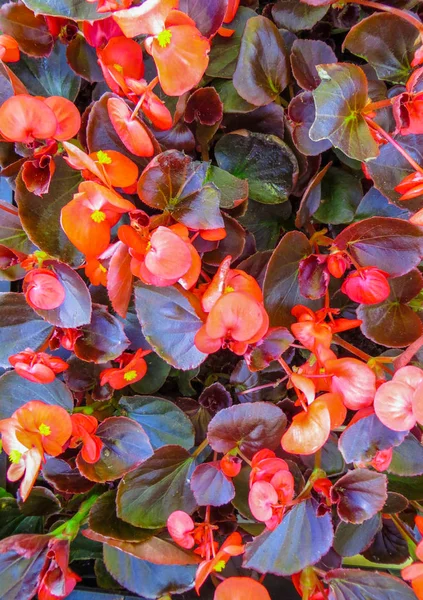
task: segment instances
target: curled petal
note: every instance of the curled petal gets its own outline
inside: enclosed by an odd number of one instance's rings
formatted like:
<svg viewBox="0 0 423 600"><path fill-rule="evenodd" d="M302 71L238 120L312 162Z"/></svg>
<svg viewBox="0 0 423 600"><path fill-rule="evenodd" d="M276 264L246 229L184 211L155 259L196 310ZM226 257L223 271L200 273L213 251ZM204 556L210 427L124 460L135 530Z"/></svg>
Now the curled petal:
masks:
<svg viewBox="0 0 423 600"><path fill-rule="evenodd" d="M328 373L333 375L332 379L331 392L340 393L343 397L345 406L350 409L355 410L369 406L373 403L376 387L376 377L373 371L364 363L357 359L351 358L343 358L339 359L329 360L324 364Z"/></svg>
<svg viewBox="0 0 423 600"><path fill-rule="evenodd" d="M249 493L248 499L250 510L256 520L264 522L270 520L273 514L273 506L278 505L278 495L272 484L265 481L257 481L252 486Z"/></svg>
<svg viewBox="0 0 423 600"><path fill-rule="evenodd" d="M234 292L223 295L214 306L208 317L206 325L207 334L213 338L224 338L230 333L231 338L236 341L247 341L252 339L262 327L264 320L263 310L260 304L250 295L238 292Z"/></svg>
<svg viewBox="0 0 423 600"><path fill-rule="evenodd" d="M132 114L125 101L118 98L109 98L107 105L110 120L116 132L128 150L137 156L146 157L154 156L154 147L145 127L137 118L131 120Z"/></svg>
<svg viewBox="0 0 423 600"><path fill-rule="evenodd" d="M58 96L52 96L44 100L44 102L53 112L57 121L57 127L53 137L59 141L65 141L76 136L81 126L81 118L78 110L74 104L68 99Z"/></svg>
<svg viewBox="0 0 423 600"><path fill-rule="evenodd" d="M377 416L384 425L395 431L403 431L411 429L416 424L416 418L413 411L413 388L402 382L393 381L386 382L380 386L376 392L374 400L374 408Z"/></svg>
<svg viewBox="0 0 423 600"><path fill-rule="evenodd" d="M8 141L20 142L28 144L34 141L34 139L46 139L54 137L57 127L57 120L53 111L44 101L25 94L9 97L0 107L0 132Z"/></svg>
<svg viewBox="0 0 423 600"><path fill-rule="evenodd" d="M294 416L292 424L282 438L282 446L285 451L293 454L308 455L313 454L324 445L329 436L331 425L330 414L325 402L319 402L318 398L308 408L307 412L302 412Z"/></svg>
<svg viewBox="0 0 423 600"><path fill-rule="evenodd" d="M175 542L180 546L187 549L191 549L194 545L195 541L192 535L195 526L191 517L185 512L179 510L172 512L167 521L167 527L170 535Z"/></svg>
<svg viewBox="0 0 423 600"><path fill-rule="evenodd" d="M47 269L34 269L28 273L25 277L23 285L23 291L28 304L36 309L45 310L52 310L62 305L65 299L66 292L63 285L55 273Z"/></svg>

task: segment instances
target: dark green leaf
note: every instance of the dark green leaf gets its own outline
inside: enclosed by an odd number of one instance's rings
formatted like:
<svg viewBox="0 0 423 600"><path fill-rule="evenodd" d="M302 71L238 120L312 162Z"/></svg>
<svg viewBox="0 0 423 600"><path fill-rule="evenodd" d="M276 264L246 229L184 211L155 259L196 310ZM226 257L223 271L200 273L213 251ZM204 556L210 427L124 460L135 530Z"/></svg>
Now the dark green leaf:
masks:
<svg viewBox="0 0 423 600"><path fill-rule="evenodd" d="M72 200L73 196L82 180L79 171L75 170L68 166L62 158L58 157L55 160L56 170L48 193L41 197L31 193L27 190L20 174L17 180L15 199L18 205L19 215L24 229L32 242L49 255L69 264L79 263L81 256L70 242L60 226L60 217L61 209Z"/></svg>
<svg viewBox="0 0 423 600"><path fill-rule="evenodd" d="M271 573L276 575L285 576L299 572L305 568L318 562L330 550L333 539L333 527L330 515L317 516L317 502L311 498L296 505L284 516L282 523L272 531L266 530L247 545L244 557L243 567L251 568L261 573Z"/></svg>
<svg viewBox="0 0 423 600"><path fill-rule="evenodd" d="M174 445L169 445L158 449L144 464L126 475L119 485L117 500L117 513L119 517L135 526L153 529L164 526L170 514L176 510L182 510L190 514L196 509L196 502L188 483L195 465L194 460L184 448Z"/></svg>
<svg viewBox="0 0 423 600"><path fill-rule="evenodd" d="M295 156L288 146L276 136L257 133L231 133L222 137L216 145L215 154L218 165L223 169L242 179L247 179L249 184L249 197L265 204L276 204L285 202L295 186L298 176L298 166Z"/></svg>
<svg viewBox="0 0 423 600"><path fill-rule="evenodd" d="M334 146L350 157L362 161L366 161L377 156L379 152L378 144L373 140L369 127L360 112L368 102L368 84L364 71L358 66L345 63L319 65L317 70L322 83L313 91L316 110L315 120L310 130L310 138L316 142L328 138Z"/></svg>
<svg viewBox="0 0 423 600"><path fill-rule="evenodd" d="M275 22L278 27L287 29L295 33L302 30L306 30L310 29L324 17L328 10L329 6L312 6L297 0L278 0L272 8L272 15Z"/></svg>
<svg viewBox="0 0 423 600"><path fill-rule="evenodd" d="M274 23L265 17L259 16L248 19L243 35L236 69L233 78L233 84L239 95L248 102L256 106L263 106L275 100L288 84L290 75L288 55L283 39Z"/></svg>
<svg viewBox="0 0 423 600"><path fill-rule="evenodd" d="M0 294L0 366L5 368L10 367L8 357L29 347L34 350L38 350L46 342L52 331L52 326L37 315L31 307L26 302L24 295L18 293L9 292Z"/></svg>
<svg viewBox="0 0 423 600"><path fill-rule="evenodd" d="M321 222L335 225L349 223L353 220L356 210L363 196L362 187L359 179L343 170L336 168L331 168L324 177L321 186L321 200L319 208L314 214L314 218Z"/></svg>
<svg viewBox="0 0 423 600"><path fill-rule="evenodd" d="M137 314L145 336L155 352L175 368L186 370L194 368L203 362L206 355L197 350L194 344L194 336L203 324L185 295L175 287L166 287L162 288L146 285L139 282L135 286L135 303Z"/></svg>
<svg viewBox="0 0 423 600"><path fill-rule="evenodd" d="M387 574L378 573L355 569L337 569L326 573L326 579L330 588L329 600L417 600L412 588L399 579Z"/></svg>
<svg viewBox="0 0 423 600"><path fill-rule="evenodd" d="M147 373L141 380L135 383L130 386L133 391L139 394L149 394L157 392L163 385L166 381L171 369L171 366L156 354L153 352L146 356L145 360L147 364Z"/></svg>
<svg viewBox="0 0 423 600"><path fill-rule="evenodd" d="M213 183L220 190L220 207L224 209L231 209L238 206L248 198L248 181L236 177L214 165L210 165L205 181Z"/></svg>
<svg viewBox="0 0 423 600"><path fill-rule="evenodd" d="M344 41L343 48L364 59L374 68L379 78L394 83L405 83L411 73L411 62L414 56L416 44L419 37L419 33L416 27L407 21L395 15L387 13L376 13L362 20L350 30Z"/></svg>
<svg viewBox="0 0 423 600"><path fill-rule="evenodd" d="M59 500L52 491L45 487L34 486L32 489L27 499L23 502L22 500L18 501L18 506L21 512L25 516L48 516L60 512L61 508Z"/></svg>
<svg viewBox="0 0 423 600"><path fill-rule="evenodd" d="M173 403L165 399L148 396L144 397L138 396L124 397L120 399L120 406L125 410L128 417L138 422L145 430L149 438L154 450L166 445L178 445L188 450L194 446L194 430L191 422L184 412Z"/></svg>
<svg viewBox="0 0 423 600"><path fill-rule="evenodd" d="M389 480L389 490L403 495L410 501L415 500L419 501L423 499L423 479L421 476L415 477L407 477L403 476L389 475L388 482Z"/></svg>
<svg viewBox="0 0 423 600"><path fill-rule="evenodd" d="M2 516L2 521L0 527L0 539L6 538L13 535L19 534L42 533L43 527L43 520L39 517L29 517L24 515L19 508L15 499L7 497L0 498L0 508Z"/></svg>
<svg viewBox="0 0 423 600"><path fill-rule="evenodd" d="M70 66L76 74L87 80L91 83L103 81L103 75L100 66L98 65L96 52L94 48L88 44L83 35L78 34L68 45L66 51L67 60Z"/></svg>
<svg viewBox="0 0 423 600"><path fill-rule="evenodd" d="M150 457L153 451L147 436L142 427L134 421L125 417L110 417L101 422L95 434L103 441L100 458L95 464L89 464L83 459L80 453L77 458L77 465L82 474L89 480L99 482L113 481L120 478Z"/></svg>
<svg viewBox="0 0 423 600"><path fill-rule="evenodd" d="M30 401L36 399L50 405L57 405L62 407L69 411L73 410L73 397L69 390L62 381L56 378L52 383L46 384L33 383L21 377L14 371L8 371L0 377L0 395L1 399L0 408L0 418L8 418L19 408Z"/></svg>
<svg viewBox="0 0 423 600"><path fill-rule="evenodd" d="M36 15L21 2L5 2L0 9L0 28L2 32L14 38L17 42L21 51L27 55L38 57L48 56L53 48L54 40L48 29L45 19L40 15Z"/></svg>
<svg viewBox="0 0 423 600"><path fill-rule="evenodd" d="M271 249L275 247L280 238L281 231L283 231L283 225L289 217L291 212L291 206L289 202L275 205L264 205L253 200L249 199L246 213L238 221L253 234L256 242L257 249L261 251Z"/></svg>
<svg viewBox="0 0 423 600"><path fill-rule="evenodd" d="M387 470L390 473L401 476L417 476L423 474L423 447L413 434L408 434L403 443L394 449L393 453L392 460Z"/></svg>

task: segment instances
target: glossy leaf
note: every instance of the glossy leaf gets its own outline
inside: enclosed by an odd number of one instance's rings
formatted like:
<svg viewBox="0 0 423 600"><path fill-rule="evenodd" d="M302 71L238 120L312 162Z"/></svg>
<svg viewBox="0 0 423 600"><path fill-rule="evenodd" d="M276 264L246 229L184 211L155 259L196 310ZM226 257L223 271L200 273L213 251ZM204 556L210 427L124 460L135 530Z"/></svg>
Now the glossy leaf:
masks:
<svg viewBox="0 0 423 600"><path fill-rule="evenodd" d="M238 206L248 198L248 181L235 177L226 171L214 165L210 165L206 177L206 181L214 184L220 190L220 207L224 209L231 209Z"/></svg>
<svg viewBox="0 0 423 600"><path fill-rule="evenodd" d="M310 6L305 3L294 0L278 0L272 8L272 15L278 28L285 28L293 32L310 29L319 21L323 18L328 10L328 6L317 6L319 7Z"/></svg>
<svg viewBox="0 0 423 600"><path fill-rule="evenodd" d="M307 257L312 251L308 238L302 233L295 230L284 235L275 250L268 264L264 282L264 288L265 307L269 315L271 326L282 326L289 327L295 320L291 313L291 309L297 304L301 304L316 308L320 306L320 301L308 300L301 295L298 280L298 274L300 261Z"/></svg>
<svg viewBox="0 0 423 600"><path fill-rule="evenodd" d="M351 222L354 218L356 210L363 196L362 187L359 179L341 169L331 167L322 180L321 191L321 199L319 207L313 215L319 222L337 225Z"/></svg>
<svg viewBox="0 0 423 600"><path fill-rule="evenodd" d="M0 418L10 418L15 411L26 403L36 399L50 405L57 405L62 407L69 411L73 410L73 398L71 393L62 381L56 378L52 383L46 384L33 383L21 377L14 371L10 371L3 374L0 378L0 392L2 400L0 404Z"/></svg>
<svg viewBox="0 0 423 600"><path fill-rule="evenodd" d="M181 446L187 450L191 449L194 445L194 431L190 420L180 408L172 402L164 399L150 396L132 396L121 398L120 405L125 411L126 415L140 424L147 434L154 450L166 445L176 445Z"/></svg>
<svg viewBox="0 0 423 600"><path fill-rule="evenodd" d="M367 600L399 600L417 600L413 591L409 586L399 579L387 574L378 573L355 569L336 569L327 573L325 578L330 588L330 600L344 600L346 597L349 600L362 600L364 597Z"/></svg>
<svg viewBox="0 0 423 600"><path fill-rule="evenodd" d="M273 531L266 530L247 545L244 557L243 567L251 568L261 573L270 573L282 576L292 575L311 565L317 563L330 549L333 539L333 528L330 515L316 516L317 504L315 500L311 499L302 502L294 506L285 516L281 524Z"/></svg>
<svg viewBox="0 0 423 600"><path fill-rule="evenodd" d="M104 545L104 559L106 567L110 574L123 586L127 589L137 594L142 594L143 598L148 598L153 600L168 592L173 593L183 592L193 586L195 573L197 567L189 565L184 566L176 565L155 565L147 561L141 560L112 547Z"/></svg>
<svg viewBox="0 0 423 600"><path fill-rule="evenodd" d="M138 394L151 394L157 392L164 385L171 370L171 366L154 352L146 356L145 360L147 364L147 372L141 380L131 385L131 389Z"/></svg>
<svg viewBox="0 0 423 600"><path fill-rule="evenodd" d="M9 249L14 250L28 254L34 251L34 245L30 242L26 233L23 229L19 218L17 209L5 202L0 201L0 212L1 216L0 229L0 243ZM0 103L2 100L0 96Z"/></svg>
<svg viewBox="0 0 423 600"><path fill-rule="evenodd" d="M230 479L226 477L216 463L205 463L198 465L192 474L190 485L196 501L199 506L221 506L230 502L235 497L235 490L234 485Z"/></svg>
<svg viewBox="0 0 423 600"><path fill-rule="evenodd" d="M320 83L320 78L317 71L317 65L324 64L336 63L337 59L331 47L324 42L317 40L308 40L296 39L292 46L290 58L292 70L294 76L298 84L305 90L314 90Z"/></svg>
<svg viewBox="0 0 423 600"><path fill-rule="evenodd" d="M402 347L407 346L416 340L423 332L423 326L418 314L407 304L423 289L423 278L418 270L414 269L407 274L389 280L391 293L387 300L375 305L360 305L357 311L357 317L363 321L361 328L366 337L379 344L390 347Z"/></svg>
<svg viewBox="0 0 423 600"><path fill-rule="evenodd" d="M337 502L337 508L339 517L344 521L356 524L359 524L375 515L382 509L387 498L387 479L385 475L366 469L357 469L348 472L335 483L331 490L331 496L333 501Z"/></svg>
<svg viewBox="0 0 423 600"><path fill-rule="evenodd" d="M210 0L209 2L205 3L200 0L179 0L178 9L184 12L194 20L202 35L208 38L215 34L222 24L228 4L228 0Z"/></svg>
<svg viewBox="0 0 423 600"><path fill-rule="evenodd" d="M49 516L60 512L61 508L60 502L53 492L51 492L47 487L35 486L32 489L28 497L25 502L18 500L18 505L22 514L26 516Z"/></svg>
<svg viewBox="0 0 423 600"><path fill-rule="evenodd" d="M378 146L371 135L369 127L360 112L368 102L368 86L366 77L363 70L357 66L345 63L319 65L317 70L322 83L313 92L316 110L315 120L310 130L310 138L314 141L328 139L337 148L350 157L357 160L366 161L376 157L379 153Z"/></svg>
<svg viewBox="0 0 423 600"><path fill-rule="evenodd" d="M42 473L44 479L59 493L69 493L73 494L84 493L88 491L94 486L94 482L91 481L82 476L77 467L73 468L64 460L57 458L48 458L46 462L43 466Z"/></svg>
<svg viewBox="0 0 423 600"><path fill-rule="evenodd" d="M45 19L40 15L36 15L21 2L5 2L0 9L0 28L2 32L14 38L18 43L21 51L28 55L36 57L41 57L49 55L53 47L54 40L48 29Z"/></svg>
<svg viewBox="0 0 423 600"><path fill-rule="evenodd" d="M370 546L375 536L382 526L381 518L378 514L358 525L341 521L336 529L333 546L335 551L343 557L347 557L354 556L361 553Z"/></svg>
<svg viewBox="0 0 423 600"><path fill-rule="evenodd" d="M41 571L46 559L48 538L44 536L36 535L28 535L22 534L17 538L10 538L0 541L0 570L2 585L2 596L3 600L30 600L35 594L41 578Z"/></svg>
<svg viewBox="0 0 423 600"><path fill-rule="evenodd" d="M75 352L76 356L85 361L99 363L104 363L115 359L121 355L124 350L128 348L129 342L126 336L121 322L114 316L103 306L94 303L90 322L81 327L82 336L78 338L75 344Z"/></svg>
<svg viewBox="0 0 423 600"><path fill-rule="evenodd" d="M335 245L342 250L346 249L360 266L373 266L389 273L391 277L398 277L406 273L419 264L423 255L423 230L419 227L400 219L381 217L375 217L352 224L342 231L335 239Z"/></svg>
<svg viewBox="0 0 423 600"><path fill-rule="evenodd" d="M46 342L52 332L52 326L36 314L30 306L26 303L24 295L12 292L0 293L0 366L6 368L10 367L8 357L28 347L37 350Z"/></svg>
<svg viewBox="0 0 423 600"><path fill-rule="evenodd" d="M307 156L316 156L331 147L331 143L329 139L323 139L316 142L310 138L310 130L315 120L316 112L313 96L311 92L304 92L295 96L291 101L288 108L288 116L290 120L292 128L292 138L298 150Z"/></svg>
<svg viewBox="0 0 423 600"><path fill-rule="evenodd" d="M418 36L418 32L415 26L393 14L385 13L376 13L360 21L350 30L343 43L343 48L364 59L374 68L379 78L394 83L405 83L409 76L411 69L411 62L413 58Z"/></svg>
<svg viewBox="0 0 423 600"><path fill-rule="evenodd" d="M169 445L156 450L152 456L142 465L126 475L119 485L117 499L117 513L120 518L135 526L152 529L164 526L170 514L176 510L182 510L190 514L196 509L196 502L188 483L194 467L194 460L185 449L179 446Z"/></svg>
<svg viewBox="0 0 423 600"><path fill-rule="evenodd" d="M77 35L68 45L66 51L67 60L70 66L75 73L91 83L102 81L103 77L101 69L98 64L96 52L94 48L88 44L83 35Z"/></svg>
<svg viewBox="0 0 423 600"><path fill-rule="evenodd" d="M388 201L388 200L376 187L372 187L365 195L357 208L354 220L356 221L361 220L375 216L392 217L396 218L409 219L411 213L406 208L404 204L400 207Z"/></svg>
<svg viewBox="0 0 423 600"><path fill-rule="evenodd" d="M142 327L144 335L156 353L174 367L185 370L191 369L202 363L206 355L197 350L194 344L194 338L202 323L195 310L183 293L174 287L161 288L145 285L139 282L135 286L135 305L138 317Z"/></svg>
<svg viewBox="0 0 423 600"><path fill-rule="evenodd" d="M264 448L274 449L279 446L281 438L286 426L286 416L278 407L270 403L256 402L252 404L235 405L218 412L209 425L208 432L208 442L216 452L226 453L238 446L247 457L252 457L254 453Z"/></svg>
<svg viewBox="0 0 423 600"><path fill-rule="evenodd" d="M247 179L249 184L249 197L265 204L278 204L286 201L296 182L298 175L298 165L295 157L287 145L276 136L247 132L240 134L227 134L220 139L215 148L215 154L219 167L242 179Z"/></svg>
<svg viewBox="0 0 423 600"><path fill-rule="evenodd" d="M233 78L233 83L236 90L243 99L256 106L261 106L271 103L288 85L290 73L288 55L283 39L274 23L265 17L257 16L248 20L243 35L236 69Z"/></svg>
<svg viewBox="0 0 423 600"><path fill-rule="evenodd" d="M374 413L357 421L348 427L341 435L339 439L339 448L346 462L346 463L361 462L365 462L373 459L377 452L383 450L400 445L403 441L407 433L394 431L385 427Z"/></svg>
<svg viewBox="0 0 423 600"><path fill-rule="evenodd" d="M381 563L395 564L399 565L405 562L410 556L408 546L402 535L393 521L388 518L382 518L382 528L377 533L370 547L363 553L364 557L372 562Z"/></svg>
<svg viewBox="0 0 423 600"><path fill-rule="evenodd" d="M89 464L83 459L80 453L77 458L77 465L82 474L89 480L99 482L113 481L120 478L150 457L153 451L147 436L142 427L137 423L125 417L110 417L102 422L95 433L103 442L100 458L95 464Z"/></svg>
<svg viewBox="0 0 423 600"><path fill-rule="evenodd" d="M42 250L51 256L69 264L80 262L80 255L64 233L60 225L60 214L63 207L70 202L76 192L81 181L80 172L68 166L62 158L55 158L56 169L55 174L50 186L49 192L41 197L31 193L27 190L20 174L17 180L15 198L18 205L20 219L23 227L31 241Z"/></svg>
<svg viewBox="0 0 423 600"><path fill-rule="evenodd" d="M417 476L423 474L423 448L414 435L408 434L402 444L395 448L393 452L392 460L387 470L390 473L401 476Z"/></svg>
<svg viewBox="0 0 423 600"><path fill-rule="evenodd" d="M35 12L48 15L71 18L77 20L88 20L92 21L106 18L111 13L98 13L97 10L96 4L86 2L82 2L79 0L25 0L25 4Z"/></svg>

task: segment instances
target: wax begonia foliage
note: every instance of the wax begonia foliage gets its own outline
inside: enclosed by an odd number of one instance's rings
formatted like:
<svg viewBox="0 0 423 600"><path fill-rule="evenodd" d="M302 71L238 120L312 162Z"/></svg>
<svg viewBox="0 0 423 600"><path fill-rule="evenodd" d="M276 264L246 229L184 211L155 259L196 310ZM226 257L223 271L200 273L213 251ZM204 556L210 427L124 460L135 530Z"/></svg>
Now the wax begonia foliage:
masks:
<svg viewBox="0 0 423 600"><path fill-rule="evenodd" d="M272 596L313 600L423 600L423 446L423 128L423 14L419 2L292 0L78 0L9 0L0 6L0 175L12 198L0 200L0 476L0 596L12 600L62 600L79 590L156 599L269 600Z"/></svg>

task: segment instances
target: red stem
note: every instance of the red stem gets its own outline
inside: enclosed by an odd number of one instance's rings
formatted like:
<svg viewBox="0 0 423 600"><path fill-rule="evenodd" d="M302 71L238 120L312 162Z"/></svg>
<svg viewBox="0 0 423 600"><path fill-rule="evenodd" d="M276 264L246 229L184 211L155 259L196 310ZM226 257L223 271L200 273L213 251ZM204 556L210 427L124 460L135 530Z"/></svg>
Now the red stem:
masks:
<svg viewBox="0 0 423 600"><path fill-rule="evenodd" d="M418 350L423 346L423 334L415 341L403 352L394 360L394 369L397 370L409 364L409 363Z"/></svg>

